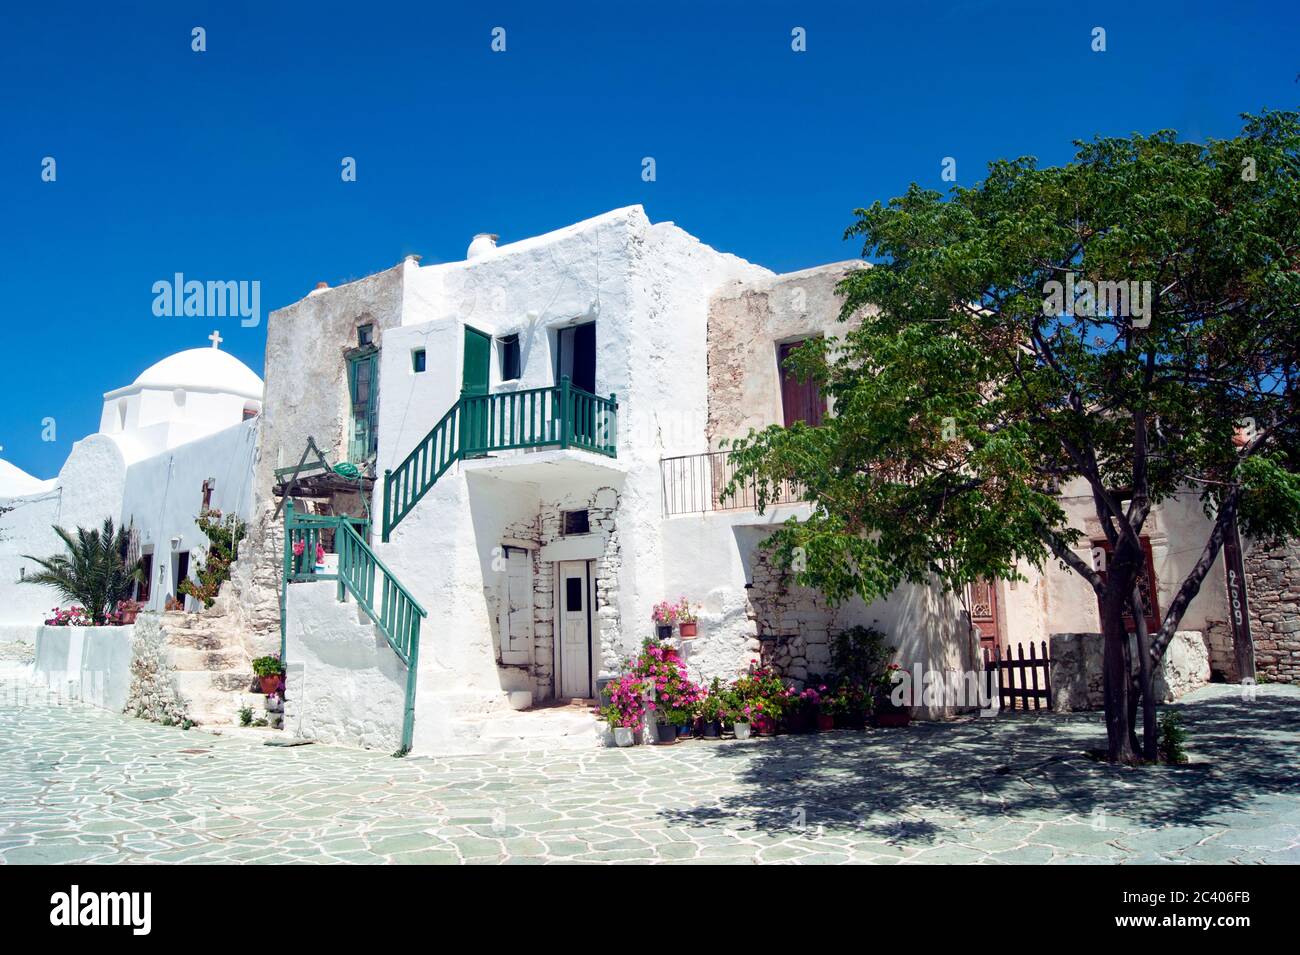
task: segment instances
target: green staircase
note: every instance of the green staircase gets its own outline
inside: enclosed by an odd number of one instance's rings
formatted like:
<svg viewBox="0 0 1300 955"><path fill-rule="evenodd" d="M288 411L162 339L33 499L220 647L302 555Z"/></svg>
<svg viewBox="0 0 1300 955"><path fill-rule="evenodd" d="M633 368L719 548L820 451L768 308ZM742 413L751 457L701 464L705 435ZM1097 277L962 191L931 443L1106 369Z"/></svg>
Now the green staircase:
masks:
<svg viewBox="0 0 1300 955"><path fill-rule="evenodd" d="M384 472L382 540L387 543L393 530L455 461L499 451L553 447L575 448L610 457L616 457L617 417L618 404L615 395L605 398L575 387L566 376L558 385L498 394L463 395L397 467Z"/></svg>

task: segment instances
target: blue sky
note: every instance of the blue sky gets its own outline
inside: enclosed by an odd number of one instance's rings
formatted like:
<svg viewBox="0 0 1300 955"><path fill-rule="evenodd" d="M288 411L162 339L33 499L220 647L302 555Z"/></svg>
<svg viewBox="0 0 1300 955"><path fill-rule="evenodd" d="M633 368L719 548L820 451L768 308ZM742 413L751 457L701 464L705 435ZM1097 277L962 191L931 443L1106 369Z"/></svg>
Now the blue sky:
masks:
<svg viewBox="0 0 1300 955"><path fill-rule="evenodd" d="M182 271L187 278L260 281L263 314L302 297L321 279L333 285L392 265L413 251L429 262L461 258L472 234L491 230L510 242L630 203L643 203L653 221L672 220L710 244L781 272L854 256L859 248L841 240L853 208L900 194L912 180L941 189L940 161L956 157L959 183L974 183L990 159L1030 154L1049 164L1067 161L1075 138L1172 128L1191 139L1235 134L1240 112L1300 104L1300 16L1294 3L840 3L695 0L689 3L494 4L174 2L6 4L0 16L0 295L7 309L6 412L0 423L0 456L43 478L55 474L74 441L97 428L102 392L130 382L147 365L220 329L227 349L261 372L266 327L241 328L237 319L154 317L152 284ZM792 53L790 33L798 25L807 30L807 53ZM357 182L339 178L343 156L356 157ZM1089 49L1095 25L1107 29L1105 54ZM207 52L190 50L195 25L207 29ZM506 53L489 49L495 26L506 28ZM644 156L657 160L657 181L640 179ZM57 181L40 181L45 156L57 161ZM57 421L57 441L40 440L46 417Z"/></svg>

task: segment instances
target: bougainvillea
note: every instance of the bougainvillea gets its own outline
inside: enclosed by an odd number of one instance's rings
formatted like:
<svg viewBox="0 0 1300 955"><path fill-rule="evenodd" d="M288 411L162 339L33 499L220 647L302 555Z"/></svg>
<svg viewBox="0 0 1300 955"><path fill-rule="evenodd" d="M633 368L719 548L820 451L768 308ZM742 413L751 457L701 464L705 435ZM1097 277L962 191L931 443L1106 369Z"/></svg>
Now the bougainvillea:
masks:
<svg viewBox="0 0 1300 955"><path fill-rule="evenodd" d="M686 667L677 650L669 644L649 639L643 645L641 653L628 664L631 675L648 683L653 692L653 700L646 707L655 714L656 721L678 725L686 722L702 696L702 689L689 679Z"/></svg>
<svg viewBox="0 0 1300 955"><path fill-rule="evenodd" d="M642 726L647 707L646 696L649 686L647 682L630 674L625 674L615 683L609 684L605 691L610 701L599 711L601 716L611 728L638 728Z"/></svg>

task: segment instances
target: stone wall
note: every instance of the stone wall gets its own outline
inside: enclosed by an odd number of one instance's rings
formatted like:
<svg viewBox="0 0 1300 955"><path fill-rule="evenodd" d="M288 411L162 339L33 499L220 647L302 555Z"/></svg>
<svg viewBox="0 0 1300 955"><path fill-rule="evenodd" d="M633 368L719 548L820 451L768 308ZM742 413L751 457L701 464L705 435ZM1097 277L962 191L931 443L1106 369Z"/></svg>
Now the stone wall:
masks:
<svg viewBox="0 0 1300 955"><path fill-rule="evenodd" d="M1053 633L1050 639L1050 668L1053 709L1064 712L1103 708L1103 634L1094 633ZM1205 638L1200 631L1176 631L1155 673L1155 688L1158 702L1166 703L1175 701L1191 690L1208 683L1211 675L1210 655ZM1136 655L1136 637L1130 641L1130 652Z"/></svg>
<svg viewBox="0 0 1300 955"><path fill-rule="evenodd" d="M759 652L761 661L782 675L801 684L811 675L823 675L829 671L831 663L831 634L836 630L837 612L818 591L794 584L788 575L773 566L772 558L764 549L755 551L752 585L748 592L758 639L750 641L750 648Z"/></svg>
<svg viewBox="0 0 1300 955"><path fill-rule="evenodd" d="M613 672L629 651L622 641L622 630L618 606L619 576L621 572L621 556L616 517L620 497L614 488L598 488L583 504L549 502L541 505L537 518L527 522L517 522L506 527L504 538L534 544L531 549L534 603L532 664L526 664L535 700L550 699L554 689L555 596L554 592L555 562L542 559L542 548L562 538L562 511L586 506L590 533L604 535L605 541L602 555L594 561L596 597L593 624L598 633L597 669ZM499 630L497 614L501 593L491 592L488 596L494 631ZM496 631L495 642L499 652L503 635Z"/></svg>
<svg viewBox="0 0 1300 955"><path fill-rule="evenodd" d="M383 348L383 332L401 324L404 274L416 264L409 259L395 267L334 288L320 289L269 315L265 359L266 383L254 477L254 509L238 560L232 567L232 588L246 651L252 656L278 649L283 536L283 520L273 516L277 500L273 495L274 469L298 464L310 436L332 464L346 459L349 406L346 353L358 344L357 330L360 325L372 324L375 343Z"/></svg>
<svg viewBox="0 0 1300 955"><path fill-rule="evenodd" d="M1255 546L1244 557L1245 572L1257 676L1276 682L1292 683L1300 682L1300 542L1292 540L1274 548Z"/></svg>
<svg viewBox="0 0 1300 955"><path fill-rule="evenodd" d="M760 429L783 420L777 344L818 336L837 337L851 326L839 321L842 299L835 287L849 272L865 267L859 259L785 274L734 281L722 286L710 301L708 320L708 414L706 430L710 448L717 448L720 442L744 436L752 428Z"/></svg>

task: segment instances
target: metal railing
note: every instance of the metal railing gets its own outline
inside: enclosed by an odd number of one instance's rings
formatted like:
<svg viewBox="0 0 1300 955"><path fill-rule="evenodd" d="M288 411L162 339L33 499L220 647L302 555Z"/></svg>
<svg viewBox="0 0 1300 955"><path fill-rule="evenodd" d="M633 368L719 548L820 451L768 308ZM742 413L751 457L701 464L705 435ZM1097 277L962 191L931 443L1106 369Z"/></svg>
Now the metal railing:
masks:
<svg viewBox="0 0 1300 955"><path fill-rule="evenodd" d="M725 492L736 472L733 452L720 451L661 459L661 479L664 516L731 510L758 509L757 487L754 481L746 481L729 494ZM781 482L769 495L766 505L798 503L805 500L802 486L792 482Z"/></svg>
<svg viewBox="0 0 1300 955"><path fill-rule="evenodd" d="M384 472L382 541L387 542L394 527L410 512L454 461L498 451L551 447L576 448L611 457L616 457L618 404L615 395L605 398L573 386L567 376L558 385L489 395L463 395L399 465Z"/></svg>

